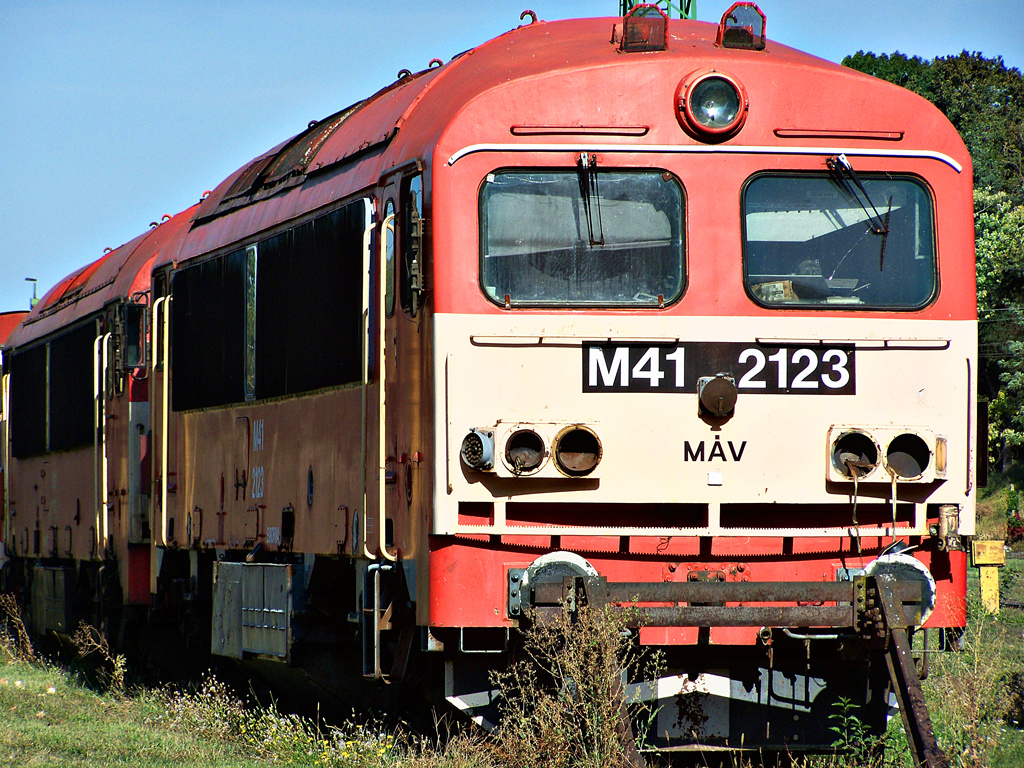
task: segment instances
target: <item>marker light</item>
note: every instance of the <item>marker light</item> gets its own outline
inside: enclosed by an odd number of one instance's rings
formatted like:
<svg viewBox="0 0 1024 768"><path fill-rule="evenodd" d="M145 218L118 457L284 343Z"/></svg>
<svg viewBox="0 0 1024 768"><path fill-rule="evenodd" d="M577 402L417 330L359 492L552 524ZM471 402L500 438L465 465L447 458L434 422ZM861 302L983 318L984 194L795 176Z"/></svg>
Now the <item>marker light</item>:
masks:
<svg viewBox="0 0 1024 768"><path fill-rule="evenodd" d="M677 111L682 124L703 138L725 138L739 130L746 118L749 104L743 88L732 78L718 72L707 72L684 80L677 91Z"/></svg>

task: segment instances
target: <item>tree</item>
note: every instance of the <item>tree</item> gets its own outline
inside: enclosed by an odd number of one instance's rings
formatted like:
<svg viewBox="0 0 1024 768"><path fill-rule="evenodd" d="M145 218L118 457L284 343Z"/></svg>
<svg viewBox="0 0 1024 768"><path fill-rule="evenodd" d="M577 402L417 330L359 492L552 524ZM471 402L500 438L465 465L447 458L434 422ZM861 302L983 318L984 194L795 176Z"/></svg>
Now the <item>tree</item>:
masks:
<svg viewBox="0 0 1024 768"><path fill-rule="evenodd" d="M1024 444L1024 79L1018 69L1006 67L1001 57L991 59L969 52L928 61L898 53L878 56L861 51L844 59L844 65L910 89L935 104L957 128L971 154L974 170L980 366L979 390L990 402L990 456L1001 456L1003 471L1009 469L1014 451Z"/></svg>
<svg viewBox="0 0 1024 768"><path fill-rule="evenodd" d="M972 157L975 185L1006 192L1017 203L1024 203L1024 81L1019 70L1006 68L1001 57L987 59L976 53L969 54L965 51L958 56L937 59L932 63L935 73L933 102L944 112L960 133Z"/></svg>
<svg viewBox="0 0 1024 768"><path fill-rule="evenodd" d="M1024 204L1015 204L1007 193L981 189L975 191L976 260L979 318L980 387L990 401L990 456L1001 455L1004 470L1009 469L1013 447L1024 445Z"/></svg>
<svg viewBox="0 0 1024 768"><path fill-rule="evenodd" d="M900 53L877 55L861 51L844 59L843 65L880 78L912 90L930 101L943 111L960 133L972 157L975 186L1006 192L1017 203L1024 203L1024 78L1019 70L1006 67L1001 57L987 58L976 52L937 58L929 62L915 56L910 58Z"/></svg>
<svg viewBox="0 0 1024 768"><path fill-rule="evenodd" d="M877 55L860 51L843 59L842 65L901 86L933 101L933 83L935 75L932 63L915 56L910 58L898 51L890 55L886 54Z"/></svg>

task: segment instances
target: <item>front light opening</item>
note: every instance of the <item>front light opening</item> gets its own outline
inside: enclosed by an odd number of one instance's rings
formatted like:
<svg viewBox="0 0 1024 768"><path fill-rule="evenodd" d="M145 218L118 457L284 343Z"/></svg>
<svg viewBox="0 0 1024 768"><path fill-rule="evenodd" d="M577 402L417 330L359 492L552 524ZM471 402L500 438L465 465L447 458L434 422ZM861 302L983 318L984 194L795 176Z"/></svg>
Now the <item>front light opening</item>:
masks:
<svg viewBox="0 0 1024 768"><path fill-rule="evenodd" d="M530 473L540 467L544 460L546 453L543 439L534 431L530 429L521 429L512 434L507 441L505 449L505 459L510 469L516 474Z"/></svg>
<svg viewBox="0 0 1024 768"><path fill-rule="evenodd" d="M849 431L839 436L832 445L831 456L832 465L840 473L850 479L860 478L866 476L877 467L879 460L879 450L873 439L865 433L856 431Z"/></svg>
<svg viewBox="0 0 1024 768"><path fill-rule="evenodd" d="M556 439L554 453L556 463L561 471L567 475L575 477L580 477L588 475L596 468L602 457L602 449L601 444L595 433L586 427L576 426L567 428Z"/></svg>
<svg viewBox="0 0 1024 768"><path fill-rule="evenodd" d="M897 436L890 442L886 451L886 466L891 473L900 478L909 479L921 477L928 468L931 458L931 451L926 441L918 435L910 433L906 433Z"/></svg>

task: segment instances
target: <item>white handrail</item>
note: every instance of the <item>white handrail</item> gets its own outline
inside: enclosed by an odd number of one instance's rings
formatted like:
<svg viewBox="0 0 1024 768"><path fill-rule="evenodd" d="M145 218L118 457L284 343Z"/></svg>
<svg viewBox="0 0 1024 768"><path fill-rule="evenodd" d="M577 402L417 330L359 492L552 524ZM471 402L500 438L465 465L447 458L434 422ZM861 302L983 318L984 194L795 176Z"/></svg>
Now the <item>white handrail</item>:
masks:
<svg viewBox="0 0 1024 768"><path fill-rule="evenodd" d="M102 338L101 345L100 398L99 410L101 419L100 430L100 452L99 456L101 471L100 475L101 481L100 494L102 517L102 549L105 550L109 543L109 490L108 486L109 476L109 466L107 454L107 414L106 410L109 355L109 341L112 337L112 333L107 332Z"/></svg>
<svg viewBox="0 0 1024 768"><path fill-rule="evenodd" d="M93 386L94 408L94 429L93 434L94 450L93 454L94 464L93 480L94 488L94 515L95 555L99 555L102 545L101 510L103 501L101 481L100 458L100 453L103 448L100 435L103 427L101 412L103 395L101 384L103 373L101 366L101 347L104 337L101 333L95 337L93 347Z"/></svg>
<svg viewBox="0 0 1024 768"><path fill-rule="evenodd" d="M386 541L386 367L386 357L385 340L387 275L385 271L392 267L387 264L385 251L387 247L387 230L394 227L395 214L391 214L383 220L378 254L380 266L378 284L378 323L379 413L378 436L378 487L379 499L378 548L384 558L393 562L397 560L397 556L389 552Z"/></svg>
<svg viewBox="0 0 1024 768"><path fill-rule="evenodd" d="M161 475L162 479L161 494L162 527L161 532L161 539L166 546L166 536L168 521L168 481L169 461L168 457L169 441L169 350L170 340L169 336L170 320L169 320L172 297L167 295L162 318L162 335L163 341L161 353L162 361L162 424L161 447Z"/></svg>
<svg viewBox="0 0 1024 768"><path fill-rule="evenodd" d="M367 524L368 520L368 486L366 474L367 464L366 457L368 445L368 393L372 372L369 365L370 342L369 337L369 323L371 307L370 285L375 263L372 250L372 237L375 228L369 210L363 238L363 250L366 260L366 268L363 278L363 292L362 365L361 428L361 448L360 471L362 490L361 544L363 556L374 561L377 557L376 553L368 548ZM367 200L367 208L371 204Z"/></svg>
<svg viewBox="0 0 1024 768"><path fill-rule="evenodd" d="M2 529L4 542L11 542L11 531L9 511L10 489L9 477L10 471L9 420L9 374L0 375L0 408L3 416L2 453L2 465L4 500L4 508L0 512L3 516L3 524ZM0 367L2 367L3 355L0 351Z"/></svg>
<svg viewBox="0 0 1024 768"><path fill-rule="evenodd" d="M159 476L160 490L159 498L161 522L159 526L155 525L157 517L154 510L154 528L159 528L159 532L154 532L153 537L154 544L158 546L166 546L167 513L167 479L168 461L167 457L168 439L168 390L169 372L167 363L168 359L169 325L168 321L170 296L157 298L153 304L153 335L158 334L162 341L160 362L162 366L160 410L161 414L160 429L161 458L159 469L155 462L151 463L151 485L156 485ZM155 337L153 341L154 353L151 360L153 375L150 379L154 381L158 362L155 352ZM164 304L162 315L160 310Z"/></svg>

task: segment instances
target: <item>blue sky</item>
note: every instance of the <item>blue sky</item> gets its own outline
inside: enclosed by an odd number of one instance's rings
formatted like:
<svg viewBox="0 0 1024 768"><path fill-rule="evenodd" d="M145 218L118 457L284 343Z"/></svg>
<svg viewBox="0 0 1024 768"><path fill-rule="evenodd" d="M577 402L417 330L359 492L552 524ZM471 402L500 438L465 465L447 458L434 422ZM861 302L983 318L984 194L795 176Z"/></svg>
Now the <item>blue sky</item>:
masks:
<svg viewBox="0 0 1024 768"><path fill-rule="evenodd" d="M422 70L433 57L447 59L519 24L519 13L529 7L542 19L617 15L619 0L444 0L376 3L341 0L62 0L0 0L0 277L0 311L27 308L31 287L23 278L38 278L40 295L63 276L140 233L164 214L183 210L248 160L303 129L310 120L322 118L390 83L401 69ZM1020 0L762 0L769 38L834 61L859 50L936 57L967 50L1004 58L1007 64L1024 70ZM716 22L732 1L697 0L698 19Z"/></svg>

